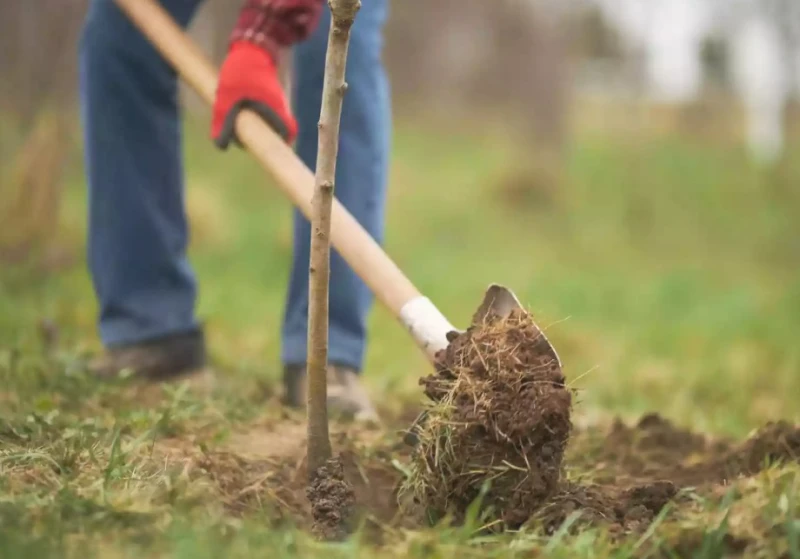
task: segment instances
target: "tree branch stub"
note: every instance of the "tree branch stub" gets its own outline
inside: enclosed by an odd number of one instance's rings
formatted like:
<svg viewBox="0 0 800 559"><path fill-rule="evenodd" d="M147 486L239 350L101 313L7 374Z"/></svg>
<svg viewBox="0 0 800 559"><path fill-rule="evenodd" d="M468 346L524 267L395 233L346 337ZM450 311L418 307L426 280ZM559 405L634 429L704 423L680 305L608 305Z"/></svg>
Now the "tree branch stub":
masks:
<svg viewBox="0 0 800 559"><path fill-rule="evenodd" d="M341 30L348 30L352 25L361 6L361 0L328 0L328 4L331 10L333 22L340 25L334 25L334 33L338 33Z"/></svg>

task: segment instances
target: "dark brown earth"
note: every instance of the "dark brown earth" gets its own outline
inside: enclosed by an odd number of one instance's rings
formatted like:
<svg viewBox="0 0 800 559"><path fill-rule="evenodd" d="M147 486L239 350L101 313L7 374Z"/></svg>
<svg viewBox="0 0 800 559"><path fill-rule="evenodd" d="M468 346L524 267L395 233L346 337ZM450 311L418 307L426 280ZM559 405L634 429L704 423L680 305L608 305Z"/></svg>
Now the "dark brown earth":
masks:
<svg viewBox="0 0 800 559"><path fill-rule="evenodd" d="M463 519L470 504L480 495L485 481L492 479L482 498L483 509L491 512L487 522L501 521L507 527L518 528L558 490L564 453L571 429L570 415L572 398L556 355L528 313L520 310L505 318L490 316L461 334L452 334L449 346L435 357L435 373L420 380L432 404L421 427L418 443L412 456L412 475L405 488L432 519L451 514L457 521Z"/></svg>
<svg viewBox="0 0 800 559"><path fill-rule="evenodd" d="M546 531L554 532L573 511L581 511L584 523L610 525L613 531L627 533L644 531L669 501L678 507L689 504L688 497L681 497L680 490L690 488L702 492L725 486L740 478L755 475L767 465L785 461L800 461L800 427L781 422L767 424L742 443L711 438L679 428L657 414L647 414L632 428L617 420L602 438L597 431L576 432L566 459L573 471L584 479L566 481L549 503L538 511L533 518L542 523Z"/></svg>
<svg viewBox="0 0 800 559"><path fill-rule="evenodd" d="M769 423L743 441L714 438L681 428L656 413L647 414L631 425L617 419L607 427L572 428L572 395L552 350L528 315L520 312L504 320L493 320L451 338L451 345L437 356L435 373L420 380L431 403L414 449L401 443L401 435L419 409L394 421L398 431L383 432L332 423L331 440L338 459L311 489L307 487L304 422L300 417L254 426L250 433L240 433L223 448L199 452L180 441L166 450L185 462L184 471L212 480L228 513L242 515L267 509L276 524L290 523L338 540L360 523L377 539L387 532L383 528L415 528L449 514L452 521L462 523L472 502L481 495L486 522L495 530L526 525L553 534L575 512L582 513L571 529L601 525L620 536L641 534L670 503L675 513L694 506L689 492L716 497L732 483L782 461L800 462L800 427L786 422ZM729 548L736 551L748 542L731 537ZM484 481L493 480L485 494L481 493Z"/></svg>
<svg viewBox="0 0 800 559"><path fill-rule="evenodd" d="M605 527L620 537L645 531L670 502L673 515L693 507L692 499L681 492L687 489L709 498L718 498L733 482L759 473L765 466L783 462L800 462L800 427L784 422L769 423L743 441L712 438L677 427L657 414L648 414L631 426L617 419L608 427L575 428L564 455L563 472L556 486L523 523L553 534L574 511L582 513L572 530L588 526ZM161 451L171 454L167 461L180 460L188 476L210 479L228 513L238 516L266 512L276 526L288 524L311 530L316 519L306 494L304 423L288 420L269 425L260 425L228 442L226 448L200 450L181 441L165 441ZM333 425L331 435L333 446L341 460L342 476L354 491L353 525L363 524L377 544L386 533L385 528L421 528L420 517L411 514L399 491L405 479L403 472L414 462L408 447L398 443L399 433L381 433ZM732 553L741 551L749 542L729 533L725 540ZM678 542L689 550L697 548L688 533ZM510 502L513 496L498 495Z"/></svg>
<svg viewBox="0 0 800 559"><path fill-rule="evenodd" d="M314 521L312 531L321 539L329 541L337 541L344 540L353 531L355 496L353 487L345 478L341 457L337 456L331 458L315 472L309 485L306 490L306 494L311 506L311 510Z"/></svg>
<svg viewBox="0 0 800 559"><path fill-rule="evenodd" d="M632 426L617 420L608 428L593 427L574 431L564 456L564 473L555 487L522 522L552 533L576 510L582 513L574 528L589 525L604 526L621 535L643 532L670 501L677 511L692 504L680 492L688 488L711 497L738 479L755 475L767 465L783 462L800 462L800 427L784 422L769 423L743 441L719 440L681 429L657 414L649 414ZM174 447L169 452L179 451L189 476L211 477L228 513L241 516L267 508L275 524L287 523L311 529L316 519L308 499L302 423L283 422L266 429L259 426L226 449L198 453L193 449ZM332 431L332 441L340 458L341 474L354 491L353 524L364 523L378 537L382 526L419 528L420 518L408 514L398 490L405 480L401 470L413 463L409 448L396 444L397 435L377 435L352 428ZM512 494L495 496L501 502L515 502Z"/></svg>

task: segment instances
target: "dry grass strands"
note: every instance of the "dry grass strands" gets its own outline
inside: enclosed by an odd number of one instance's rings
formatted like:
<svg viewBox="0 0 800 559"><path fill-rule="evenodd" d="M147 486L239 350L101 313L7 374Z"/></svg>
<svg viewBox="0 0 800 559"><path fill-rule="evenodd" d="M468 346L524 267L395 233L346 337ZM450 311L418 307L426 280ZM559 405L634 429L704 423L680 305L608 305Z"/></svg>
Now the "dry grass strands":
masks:
<svg viewBox="0 0 800 559"><path fill-rule="evenodd" d="M435 374L422 379L421 383L432 403L419 434L419 442L412 457L411 473L402 490L433 519L449 513L457 522L462 521L469 506L479 495L486 481L490 484L482 502L486 522L518 529L558 488L564 453L571 431L572 394L567 387L557 357L529 314L520 310L505 318L490 316L485 321L452 338L450 345L437 355Z"/></svg>

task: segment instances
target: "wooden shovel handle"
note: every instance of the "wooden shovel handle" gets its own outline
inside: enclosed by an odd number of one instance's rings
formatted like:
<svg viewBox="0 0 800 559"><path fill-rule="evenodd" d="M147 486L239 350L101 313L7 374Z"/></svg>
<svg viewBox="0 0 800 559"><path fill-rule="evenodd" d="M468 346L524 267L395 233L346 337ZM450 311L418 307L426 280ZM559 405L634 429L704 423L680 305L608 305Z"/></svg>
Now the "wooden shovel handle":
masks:
<svg viewBox="0 0 800 559"><path fill-rule="evenodd" d="M368 286L376 297L398 318L405 303L420 296L418 290L369 234L341 204L335 199L332 210L331 242L343 258ZM178 73L209 105L213 105L217 83L217 71L201 50L158 4L152 0L114 0L130 19L172 65ZM315 182L313 174L281 138L252 111L240 111L235 124L238 138L283 191L309 220L311 215L311 203Z"/></svg>

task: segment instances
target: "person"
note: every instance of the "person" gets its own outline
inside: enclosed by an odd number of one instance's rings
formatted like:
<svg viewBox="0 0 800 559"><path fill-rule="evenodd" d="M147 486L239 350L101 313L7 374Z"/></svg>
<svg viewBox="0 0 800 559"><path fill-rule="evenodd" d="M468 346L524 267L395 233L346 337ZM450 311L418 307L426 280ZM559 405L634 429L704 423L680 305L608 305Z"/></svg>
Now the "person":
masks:
<svg viewBox="0 0 800 559"><path fill-rule="evenodd" d="M81 115L89 196L88 225L88 265L99 306L98 329L105 351L88 365L92 373L106 378L128 368L135 377L156 382L182 378L207 369L204 328L196 314L197 281L186 253L189 231L184 205L184 185L177 74L112 0L92 0L82 31L79 49ZM313 171L316 163L319 119L331 11L324 0L244 0L220 71L210 128L212 141L222 151L236 144L233 122L236 112L245 106L255 111L296 150L303 162ZM387 15L387 0L370 0L362 4L352 29L346 71L347 90L342 109L335 195L377 241L383 242L391 116L388 81L382 61L383 28ZM328 395L331 413L374 421L378 416L360 381L365 355L367 317L374 296L334 249L331 255ZM307 332L310 225L296 208L293 227L294 244L281 332L284 396L285 404L302 409L305 402L305 368ZM186 29L203 0L159 0L165 10ZM293 49L293 113L279 79L276 62L284 49Z"/></svg>

